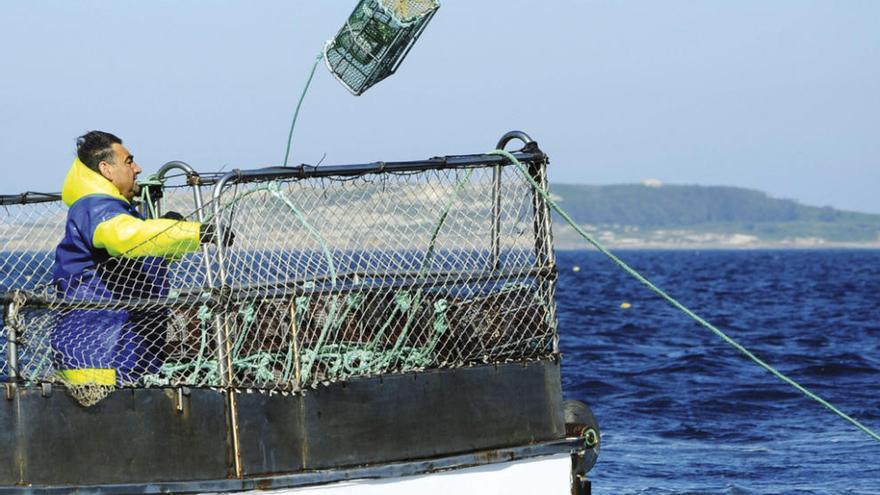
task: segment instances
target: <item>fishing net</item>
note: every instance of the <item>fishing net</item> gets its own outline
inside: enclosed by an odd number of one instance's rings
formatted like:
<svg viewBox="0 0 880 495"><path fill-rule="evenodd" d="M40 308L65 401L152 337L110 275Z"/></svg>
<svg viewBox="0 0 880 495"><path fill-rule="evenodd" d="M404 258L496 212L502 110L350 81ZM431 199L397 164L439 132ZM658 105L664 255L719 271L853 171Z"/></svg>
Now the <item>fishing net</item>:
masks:
<svg viewBox="0 0 880 495"><path fill-rule="evenodd" d="M14 289L31 290L45 286L52 281L51 271L54 249L63 234L66 211L58 195L47 195L36 193L0 196L0 293L6 293ZM0 312L0 370L0 377L5 378L9 373L9 364L5 358L7 354L7 338L5 330L5 321L9 316L4 312Z"/></svg>
<svg viewBox="0 0 880 495"><path fill-rule="evenodd" d="M214 201L195 211L193 190L184 186L166 187L160 209L187 212L186 220L204 219L218 228L215 243L162 252L178 233L174 226L122 256L112 258L61 286L51 281L52 251L63 233L66 209L57 201L7 206L0 226L4 291L18 339L16 375L27 382L61 382L84 404L92 404L117 387L179 386L237 388L287 392L354 377L544 358L555 353L554 265L549 246L549 223L537 221L547 208L515 168L499 165L500 157L456 157L458 166L419 167L318 174L306 167L262 176L257 172L233 177ZM534 156L531 165L541 165L543 158ZM207 198L208 187L203 183L199 192Z"/></svg>
<svg viewBox="0 0 880 495"><path fill-rule="evenodd" d="M394 73L439 7L437 0L361 0L337 35L326 43L324 50L324 59L328 68L339 81L355 95L359 95L380 81Z"/></svg>

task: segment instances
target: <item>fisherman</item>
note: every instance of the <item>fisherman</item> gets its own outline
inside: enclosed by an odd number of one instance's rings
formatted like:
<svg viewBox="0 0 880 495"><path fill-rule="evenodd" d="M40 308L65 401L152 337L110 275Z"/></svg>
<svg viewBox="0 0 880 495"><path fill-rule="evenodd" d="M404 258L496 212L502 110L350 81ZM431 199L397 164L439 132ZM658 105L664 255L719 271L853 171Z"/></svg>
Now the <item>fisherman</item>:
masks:
<svg viewBox="0 0 880 495"><path fill-rule="evenodd" d="M170 212L160 219L145 219L131 203L141 190L135 179L142 170L119 138L107 132L91 131L77 139L77 155L67 175L62 190L62 201L69 207L64 237L56 248L53 275L56 287L67 308L61 312L51 339L55 358L55 365L62 380L71 385L134 385L144 373L156 373L164 360L164 335L168 313L167 309L125 309L125 302L167 296L167 261L196 250L201 244L217 242L213 225L182 220L182 215ZM231 244L233 236L230 230L223 244ZM98 307L77 309L78 302Z"/></svg>

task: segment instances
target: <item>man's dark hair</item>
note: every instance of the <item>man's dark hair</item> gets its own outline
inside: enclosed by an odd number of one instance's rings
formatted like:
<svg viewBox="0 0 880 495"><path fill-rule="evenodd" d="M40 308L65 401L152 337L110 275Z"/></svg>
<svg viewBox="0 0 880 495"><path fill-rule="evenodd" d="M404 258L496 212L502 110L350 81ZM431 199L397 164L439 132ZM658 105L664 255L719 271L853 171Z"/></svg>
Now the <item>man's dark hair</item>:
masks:
<svg viewBox="0 0 880 495"><path fill-rule="evenodd" d="M98 165L101 161L113 162L112 143L122 144L122 140L113 134L101 131L91 131L77 138L76 142L77 146L77 155L80 161L84 163L88 168L100 173Z"/></svg>

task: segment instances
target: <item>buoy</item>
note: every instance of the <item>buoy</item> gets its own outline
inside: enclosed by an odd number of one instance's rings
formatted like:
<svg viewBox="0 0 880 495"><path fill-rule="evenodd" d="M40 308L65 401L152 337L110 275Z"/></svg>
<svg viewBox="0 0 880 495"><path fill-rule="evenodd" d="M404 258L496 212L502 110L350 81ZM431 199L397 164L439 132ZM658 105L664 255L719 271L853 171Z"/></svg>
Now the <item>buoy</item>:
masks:
<svg viewBox="0 0 880 495"><path fill-rule="evenodd" d="M628 302L622 302L620 306L621 309L627 309L631 307L631 304Z"/></svg>
<svg viewBox="0 0 880 495"><path fill-rule="evenodd" d="M576 265L574 265L572 269L574 273L575 272L579 272L580 270L580 266Z"/></svg>

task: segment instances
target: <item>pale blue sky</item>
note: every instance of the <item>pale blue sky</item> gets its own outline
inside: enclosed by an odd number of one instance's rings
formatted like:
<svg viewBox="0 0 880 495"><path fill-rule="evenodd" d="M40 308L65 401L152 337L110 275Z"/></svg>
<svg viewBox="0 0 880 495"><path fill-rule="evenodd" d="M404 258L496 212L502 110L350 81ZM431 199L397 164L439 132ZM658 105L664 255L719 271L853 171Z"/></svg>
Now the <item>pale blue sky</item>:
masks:
<svg viewBox="0 0 880 495"><path fill-rule="evenodd" d="M880 213L880 1L741 0L737 1L585 1L447 0L397 74L355 99L320 66L298 124L293 161L338 163L417 158L489 150L502 133L515 127L530 132L551 157L552 182L607 184L654 178L670 183L744 186L810 204ZM336 33L355 4L353 0L295 1L40 1L0 0L0 137L2 193L58 190L74 153L74 137L90 129L105 129L121 136L148 173L170 159L183 159L201 170L272 165L282 161L290 117L310 67L323 42Z"/></svg>

